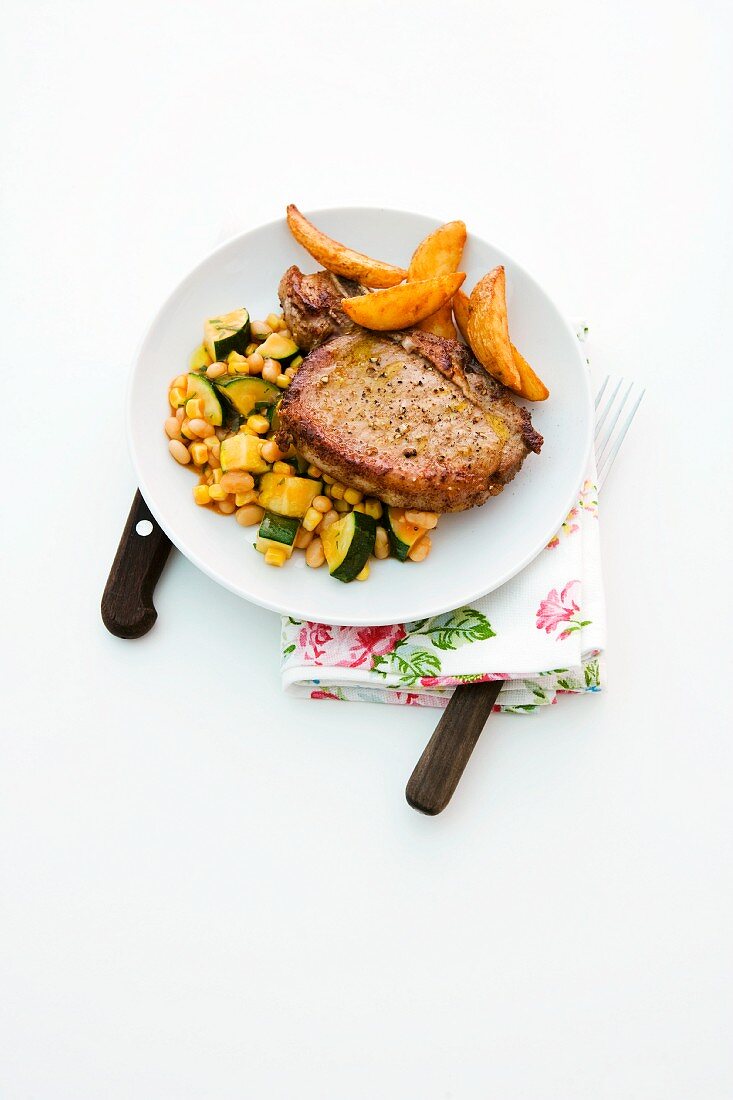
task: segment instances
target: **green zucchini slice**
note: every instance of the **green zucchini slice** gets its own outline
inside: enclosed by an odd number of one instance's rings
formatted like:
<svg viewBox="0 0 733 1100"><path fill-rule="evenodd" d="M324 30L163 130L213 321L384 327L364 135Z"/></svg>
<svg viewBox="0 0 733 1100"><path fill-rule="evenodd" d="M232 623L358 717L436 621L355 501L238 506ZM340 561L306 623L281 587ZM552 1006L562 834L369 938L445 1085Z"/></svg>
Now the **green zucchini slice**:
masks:
<svg viewBox="0 0 733 1100"><path fill-rule="evenodd" d="M260 526L256 543L256 549L264 554L272 547L279 547L286 550L289 559L292 555L295 540L300 523L297 518L279 515L266 511Z"/></svg>
<svg viewBox="0 0 733 1100"><path fill-rule="evenodd" d="M287 366L295 357L299 355L299 348L292 340L277 333L271 333L259 347L258 351L264 358L268 358L276 360L280 362L282 366Z"/></svg>
<svg viewBox="0 0 733 1100"><path fill-rule="evenodd" d="M187 399L200 399L204 418L207 423L217 427L222 425L223 417L222 405L214 385L203 375L196 373L188 373L187 378Z"/></svg>
<svg viewBox="0 0 733 1100"><path fill-rule="evenodd" d="M250 318L247 310L242 308L220 316L208 319L204 326L204 345L214 361L223 361L233 351L244 354L250 341Z"/></svg>
<svg viewBox="0 0 733 1100"><path fill-rule="evenodd" d="M237 413L245 417L250 415L258 405L272 405L279 400L281 393L278 387L256 376L232 376L216 382L216 386L222 396L227 400Z"/></svg>
<svg viewBox="0 0 733 1100"><path fill-rule="evenodd" d="M405 520L405 510L389 506L386 510L385 522L392 552L400 561L406 561L411 547L424 532L423 528L409 523Z"/></svg>
<svg viewBox="0 0 733 1100"><path fill-rule="evenodd" d="M376 529L376 521L365 513L352 511L326 529L321 535L324 551L331 576L343 582L353 581L367 563L374 548Z"/></svg>

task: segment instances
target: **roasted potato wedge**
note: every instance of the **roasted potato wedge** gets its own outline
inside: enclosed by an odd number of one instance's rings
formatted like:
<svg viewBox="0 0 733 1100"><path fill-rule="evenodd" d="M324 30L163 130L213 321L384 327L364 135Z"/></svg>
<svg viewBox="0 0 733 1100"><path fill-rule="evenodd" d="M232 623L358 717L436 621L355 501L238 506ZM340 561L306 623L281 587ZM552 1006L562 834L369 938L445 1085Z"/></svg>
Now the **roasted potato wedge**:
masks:
<svg viewBox="0 0 733 1100"><path fill-rule="evenodd" d="M470 297L460 288L454 296L452 302L453 313L457 327L463 339L470 348L470 343L468 335L468 321L470 305Z"/></svg>
<svg viewBox="0 0 733 1100"><path fill-rule="evenodd" d="M519 373L514 363L509 337L506 301L506 279L503 265L498 265L476 284L471 294L467 329L471 348L479 361L487 371L508 387L516 389L520 383Z"/></svg>
<svg viewBox="0 0 733 1100"><path fill-rule="evenodd" d="M549 395L549 391L526 360L514 345L510 344L514 365L519 375L520 381L518 386L509 387L515 392L528 400L536 401L545 400ZM458 290L453 299L453 311L458 328L466 343L470 345L468 337L468 324L470 304L470 300L463 290Z"/></svg>
<svg viewBox="0 0 733 1100"><path fill-rule="evenodd" d="M357 252L334 240L320 231L292 204L287 207L287 219L290 230L295 238L326 270L358 282L364 286L372 288L386 288L395 286L405 279L407 272L403 269L374 259L364 254Z"/></svg>
<svg viewBox="0 0 733 1100"><path fill-rule="evenodd" d="M514 364L520 376L520 383L518 387L509 387L515 392L526 399L532 401L543 401L549 396L549 390L537 375L515 346L512 343L511 347Z"/></svg>
<svg viewBox="0 0 733 1100"><path fill-rule="evenodd" d="M343 311L356 323L368 329L380 331L398 330L413 326L435 312L442 306L449 302L466 277L462 272L410 283L343 300L341 304Z"/></svg>
<svg viewBox="0 0 733 1100"><path fill-rule="evenodd" d="M419 244L412 257L408 270L408 281L424 280L432 277L456 272L459 266L467 235L465 223L461 221L454 221L445 224L431 233ZM435 313L419 323L417 328L445 338L456 339L456 331L452 320L450 303L446 303Z"/></svg>

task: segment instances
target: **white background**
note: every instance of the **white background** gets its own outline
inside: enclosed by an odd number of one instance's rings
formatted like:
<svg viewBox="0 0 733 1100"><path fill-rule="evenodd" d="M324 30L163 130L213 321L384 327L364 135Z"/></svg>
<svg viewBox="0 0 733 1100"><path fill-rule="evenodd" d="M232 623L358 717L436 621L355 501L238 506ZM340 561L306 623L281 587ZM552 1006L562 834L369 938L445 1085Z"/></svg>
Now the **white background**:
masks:
<svg viewBox="0 0 733 1100"><path fill-rule="evenodd" d="M730 552L730 408L731 176L730 21L724 3L673 2L340 3L14 2L5 7L0 65L2 129L3 536L0 857L0 1091L3 1100L280 1097L547 1100L715 1100L733 1096L731 907ZM403 786L437 719L433 710L290 702L279 693L276 616L239 601L173 554L156 594L159 622L143 641L120 642L104 632L97 607L134 489L123 430L123 393L135 345L161 299L226 229L277 218L289 200L305 209L342 204L382 204L465 221L529 268L569 315L589 318L595 371L624 371L649 387L641 413L604 494L602 522L609 611L608 690L600 697L568 700L533 719L491 718L452 806L439 819L420 818L404 804Z"/></svg>

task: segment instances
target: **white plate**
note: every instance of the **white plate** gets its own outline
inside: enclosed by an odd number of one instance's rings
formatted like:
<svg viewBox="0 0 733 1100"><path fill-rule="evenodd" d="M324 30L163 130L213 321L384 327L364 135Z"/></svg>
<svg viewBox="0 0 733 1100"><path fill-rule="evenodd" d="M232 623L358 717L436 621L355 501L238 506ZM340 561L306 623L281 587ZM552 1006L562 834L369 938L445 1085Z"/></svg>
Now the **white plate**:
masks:
<svg viewBox="0 0 733 1100"><path fill-rule="evenodd" d="M533 422L546 439L540 456L530 454L516 479L498 496L479 508L441 518L430 556L423 564L375 561L367 583L342 584L329 577L326 569L310 570L299 553L282 569L269 568L252 546L256 529L243 529L230 517L220 517L192 503L193 474L170 459L162 426L168 411L166 396L170 379L186 368L192 349L201 341L204 318L244 306L258 319L278 308L277 289L281 274L294 262L308 273L319 266L291 237L284 218L237 237L215 250L184 279L160 310L143 341L128 391L128 428L131 451L142 494L159 523L180 551L213 579L252 602L296 618L340 624L375 625L419 619L461 606L500 586L532 560L553 536L572 506L584 476L591 447L592 407L587 367L574 332L539 285L508 256L471 233L464 255L467 289L498 262L506 266L508 305L512 339L551 389L548 401L530 405ZM319 227L352 247L406 267L415 245L440 222L413 213L367 208L344 208L317 212L313 217Z"/></svg>

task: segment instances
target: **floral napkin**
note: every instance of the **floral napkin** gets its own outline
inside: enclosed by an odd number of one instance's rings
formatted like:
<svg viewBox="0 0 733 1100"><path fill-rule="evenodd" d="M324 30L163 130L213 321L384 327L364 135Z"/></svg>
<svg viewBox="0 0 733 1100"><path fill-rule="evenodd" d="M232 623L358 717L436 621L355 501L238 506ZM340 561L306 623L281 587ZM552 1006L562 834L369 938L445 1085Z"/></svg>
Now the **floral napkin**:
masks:
<svg viewBox="0 0 733 1100"><path fill-rule="evenodd" d="M562 526L538 557L515 578L475 603L430 619L383 627L344 627L282 619L282 681L285 692L306 698L391 703L445 707L456 684L505 679L495 709L524 714L556 702L558 695L598 691L601 686L601 657L605 643L605 610L598 525L598 508L594 461L574 505ZM585 326L578 330L583 339Z"/></svg>

